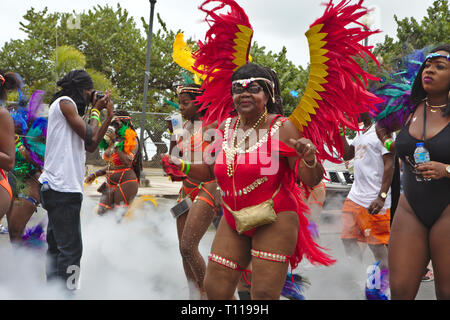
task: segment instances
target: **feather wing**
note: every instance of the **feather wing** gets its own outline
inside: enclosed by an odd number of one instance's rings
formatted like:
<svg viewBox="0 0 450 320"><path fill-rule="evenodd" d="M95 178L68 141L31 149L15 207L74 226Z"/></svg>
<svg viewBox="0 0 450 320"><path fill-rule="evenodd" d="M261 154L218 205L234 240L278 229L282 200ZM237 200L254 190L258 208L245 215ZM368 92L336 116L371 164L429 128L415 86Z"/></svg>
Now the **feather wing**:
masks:
<svg viewBox="0 0 450 320"><path fill-rule="evenodd" d="M425 53L428 49L424 48L419 50L415 50L397 61L397 68L394 73L388 75L384 81L382 86L371 90L375 94L382 99L382 102L375 104L375 109L370 113L379 126L387 129L388 131L393 132L405 124L410 114L415 109L415 105L410 100L412 85L417 74L422 64L425 60Z"/></svg>
<svg viewBox="0 0 450 320"><path fill-rule="evenodd" d="M353 57L358 56L371 59L378 63L376 59L369 50L371 47L360 44L363 39L378 31L369 31L357 20L369 11L362 6L362 0L351 6L348 0L342 0L336 5L330 0L326 7L324 14L312 24L306 34L309 43L310 61L310 74L305 92L300 102L289 118L317 148L319 158L335 162L340 162L333 155L333 149L337 151L340 158L345 150L339 132L339 126L346 127L358 131L357 116L361 113L371 110L374 104L381 101L374 94L366 90L368 80L379 80L360 67ZM358 26L349 28L349 23Z"/></svg>
<svg viewBox="0 0 450 320"><path fill-rule="evenodd" d="M197 84L201 84L200 79L204 80L206 76L196 72L193 68L195 60L192 54L192 50L184 40L184 36L183 33L178 33L173 44L173 50L172 57L174 62L184 69L189 71L193 73L195 77L194 78L194 82Z"/></svg>
<svg viewBox="0 0 450 320"><path fill-rule="evenodd" d="M202 86L204 93L197 99L201 105L200 111L206 109L203 119L204 126L210 124L216 121L220 123L233 111L231 91L231 78L234 71L249 60L249 53L253 30L248 18L243 9L233 0L207 0L198 8L206 14L205 21L211 26L206 34L204 41L198 41L199 49L194 53L195 63L193 69L205 77ZM205 6L213 2L219 2L216 6L209 10ZM216 12L226 7L230 9L225 13L220 13Z"/></svg>
<svg viewBox="0 0 450 320"><path fill-rule="evenodd" d="M27 122L30 123L34 121L34 120L42 115L43 109L43 100L45 93L45 91L40 90L36 90L32 95L30 98L28 105Z"/></svg>

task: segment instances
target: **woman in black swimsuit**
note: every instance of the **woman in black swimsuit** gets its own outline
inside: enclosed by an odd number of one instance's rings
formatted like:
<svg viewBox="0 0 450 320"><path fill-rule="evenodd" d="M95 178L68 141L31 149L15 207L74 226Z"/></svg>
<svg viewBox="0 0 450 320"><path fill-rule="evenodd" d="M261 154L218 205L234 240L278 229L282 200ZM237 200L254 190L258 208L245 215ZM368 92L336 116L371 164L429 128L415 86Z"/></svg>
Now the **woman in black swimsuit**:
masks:
<svg viewBox="0 0 450 320"><path fill-rule="evenodd" d="M414 299L418 291L423 273L430 259L432 260L435 277L435 289L437 299L450 299L450 105L449 101L450 79L450 45L443 45L432 50L421 67L412 88L411 99L416 104L416 108L405 126L398 135L396 142L391 144L391 150L395 150L404 164L404 174L402 180L404 191L400 197L390 234L389 247L389 262L391 299ZM423 142L430 155L430 162L415 165L412 159L417 142ZM392 135L379 127L377 131L380 140L384 143ZM416 174L431 180L420 182L416 180Z"/></svg>

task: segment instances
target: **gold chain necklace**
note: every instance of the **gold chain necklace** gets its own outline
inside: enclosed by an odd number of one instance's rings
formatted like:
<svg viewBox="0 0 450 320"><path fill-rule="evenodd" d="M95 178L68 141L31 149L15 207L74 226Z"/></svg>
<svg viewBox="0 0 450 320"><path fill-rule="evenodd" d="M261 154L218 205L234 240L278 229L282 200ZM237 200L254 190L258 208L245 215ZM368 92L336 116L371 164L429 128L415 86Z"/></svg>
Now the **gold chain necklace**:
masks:
<svg viewBox="0 0 450 320"><path fill-rule="evenodd" d="M240 122L240 117L238 117L233 134L231 138L231 147L229 144L225 149L224 147L224 152L226 157L227 169L227 176L232 177L234 173L233 166L234 159L240 149L240 147L250 135L258 127L262 120L266 121L267 117L267 108L265 111L251 128L246 131L243 138L236 144L237 137L237 133Z"/></svg>
<svg viewBox="0 0 450 320"><path fill-rule="evenodd" d="M435 112L434 113L438 111L436 110L431 109L433 108L443 108L447 106L447 104L438 105L434 106L429 104L428 101L428 99L424 99L425 101L426 108L427 107L429 107L431 112Z"/></svg>

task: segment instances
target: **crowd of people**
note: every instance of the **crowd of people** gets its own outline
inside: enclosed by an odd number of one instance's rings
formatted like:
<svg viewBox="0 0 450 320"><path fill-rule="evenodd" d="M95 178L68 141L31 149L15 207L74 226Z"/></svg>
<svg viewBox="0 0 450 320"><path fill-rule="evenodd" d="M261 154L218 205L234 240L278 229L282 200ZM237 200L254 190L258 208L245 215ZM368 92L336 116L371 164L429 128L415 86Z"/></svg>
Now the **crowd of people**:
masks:
<svg viewBox="0 0 450 320"><path fill-rule="evenodd" d="M176 205L171 210L176 222L182 266L188 283L190 299L234 299L237 290L241 299L278 299L282 296L298 300L302 297L288 292L299 283L293 272L305 258L315 265L332 266L337 260L319 244L320 213L326 197L323 158L315 137L310 136L284 114L280 80L273 69L246 61L228 73L227 81L220 79L229 92L222 91L223 97L231 97L220 116L213 118L211 111L227 99L208 101L214 81L207 80L201 85L187 83L177 86L179 110L185 121L182 134L172 131L169 155L160 155L163 168L173 181L183 181ZM335 142L343 147L342 161L354 160L354 181L342 208L341 240L348 259L362 260L361 242L366 243L374 256L374 269L378 269L376 283L366 283L366 299L415 299L427 266L431 263L435 278L436 298L450 300L450 147L450 47L447 43L430 51L416 76L411 93L414 108L407 121L393 130L376 123L367 111L354 115L361 125L354 140L349 144L341 127ZM42 205L48 214L46 275L48 282L56 281L67 284L73 268L79 268L83 250L80 214L83 197L83 183L92 183L97 177L106 176L106 181L98 190L101 194L97 213L103 215L129 207L137 194L142 166L141 146L129 113L123 110L115 110L110 91L101 94L95 90L91 76L85 70L72 70L56 83L60 89L51 100L45 126L45 149L41 163L25 141L24 127L11 115L18 110L0 109L0 221L6 214L11 242L20 246L25 226L38 205ZM12 71L0 73L0 100L6 103L8 91L22 90L20 77ZM93 152L99 147L107 167L85 176L86 151ZM199 243L215 219L219 220L207 261L200 254ZM421 141L429 153L429 162L414 163L415 145ZM202 61L205 74L219 72ZM402 181L396 180L396 169L402 171ZM70 293L76 292L77 284L67 287ZM207 41L198 56L207 51ZM332 137L333 131L322 134ZM398 193L400 182L403 192Z"/></svg>

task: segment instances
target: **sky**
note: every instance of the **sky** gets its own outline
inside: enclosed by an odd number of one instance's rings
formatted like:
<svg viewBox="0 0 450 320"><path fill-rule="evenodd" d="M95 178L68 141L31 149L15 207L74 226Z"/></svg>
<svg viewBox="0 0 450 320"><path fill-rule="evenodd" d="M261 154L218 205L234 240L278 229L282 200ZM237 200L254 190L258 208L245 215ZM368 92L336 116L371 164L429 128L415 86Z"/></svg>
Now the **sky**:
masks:
<svg viewBox="0 0 450 320"><path fill-rule="evenodd" d="M323 14L325 0L237 0L249 17L254 30L253 40L258 42L258 46L265 46L268 51L279 52L284 45L287 49L287 58L295 64L306 67L309 60L308 44L304 34L308 29L310 24ZM108 5L116 7L117 2L136 18L137 26L142 29L140 18L144 17L148 22L150 14L150 2L146 0L79 0L75 1L59 0L21 0L13 1L1 0L2 4L7 2L0 11L0 20L3 26L0 36L0 46L12 39L25 39L25 33L21 31L19 22L23 20L23 16L31 6L41 11L45 6L52 12L73 12L80 13L88 10L96 5ZM373 23L371 29L380 29L382 32L369 38L368 43L372 45L383 41L386 35L395 38L397 25L394 19L394 14L400 19L407 17L413 17L419 21L426 15L426 9L432 5L433 0L365 0L364 5L368 8L374 8L370 19ZM160 28L155 15L158 13L166 23L169 29L176 31L180 29L184 32L186 38L190 37L195 40L202 40L207 29L207 25L204 21L204 14L197 8L204 0L157 0L155 5L154 32ZM333 1L338 4L338 0Z"/></svg>

